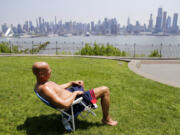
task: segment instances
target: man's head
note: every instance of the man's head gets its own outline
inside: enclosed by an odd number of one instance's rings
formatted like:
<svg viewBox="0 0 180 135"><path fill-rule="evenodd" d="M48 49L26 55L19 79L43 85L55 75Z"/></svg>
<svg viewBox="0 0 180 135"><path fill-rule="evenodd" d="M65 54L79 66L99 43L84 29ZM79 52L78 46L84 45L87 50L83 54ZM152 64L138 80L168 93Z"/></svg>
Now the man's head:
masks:
<svg viewBox="0 0 180 135"><path fill-rule="evenodd" d="M32 67L32 70L34 74L37 78L38 79L42 81L46 81L50 78L51 72L51 70L48 64L49 63L43 62L35 62Z"/></svg>

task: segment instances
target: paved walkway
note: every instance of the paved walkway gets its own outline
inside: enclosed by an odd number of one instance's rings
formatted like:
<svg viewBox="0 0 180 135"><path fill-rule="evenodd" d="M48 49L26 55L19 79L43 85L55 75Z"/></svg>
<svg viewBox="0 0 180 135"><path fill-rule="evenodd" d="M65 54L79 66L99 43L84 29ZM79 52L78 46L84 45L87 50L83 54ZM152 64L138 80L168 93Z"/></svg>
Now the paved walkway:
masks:
<svg viewBox="0 0 180 135"><path fill-rule="evenodd" d="M128 65L131 70L140 75L145 77L159 82L162 83L172 86L176 87L180 87L180 60L146 60L133 60L135 61L131 61Z"/></svg>

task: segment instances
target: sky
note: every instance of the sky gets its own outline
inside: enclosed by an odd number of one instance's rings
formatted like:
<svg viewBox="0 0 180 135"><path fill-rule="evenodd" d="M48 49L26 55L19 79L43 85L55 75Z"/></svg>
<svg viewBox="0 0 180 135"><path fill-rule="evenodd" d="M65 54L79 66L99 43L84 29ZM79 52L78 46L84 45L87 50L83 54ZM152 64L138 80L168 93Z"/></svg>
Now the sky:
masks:
<svg viewBox="0 0 180 135"><path fill-rule="evenodd" d="M173 13L180 13L180 0L0 0L0 24L7 23L8 25L12 24L17 25L18 23L23 24L27 20L32 20L35 26L35 21L37 17L41 16L47 21L54 21L54 17L56 16L57 20L62 20L63 22L73 20L71 21L85 22L83 23L93 21L97 22L99 19L102 20L106 17L110 19L115 17L121 25L127 25L127 19L129 16L131 24L135 24L136 20L139 20L140 24L144 24L144 23L148 24L149 18L151 13L153 14L153 18L154 24L157 15L157 11L159 7L163 7L163 11L167 11L167 15L173 16ZM180 21L177 23L180 24Z"/></svg>

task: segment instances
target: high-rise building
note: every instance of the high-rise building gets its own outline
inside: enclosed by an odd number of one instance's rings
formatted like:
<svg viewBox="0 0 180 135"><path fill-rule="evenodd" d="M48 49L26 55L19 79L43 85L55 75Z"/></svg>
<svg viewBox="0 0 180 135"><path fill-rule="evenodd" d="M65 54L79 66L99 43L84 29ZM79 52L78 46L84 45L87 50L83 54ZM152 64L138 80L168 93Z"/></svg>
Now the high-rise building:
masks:
<svg viewBox="0 0 180 135"><path fill-rule="evenodd" d="M167 12L163 12L163 16L162 29L163 32L166 32L166 22Z"/></svg>
<svg viewBox="0 0 180 135"><path fill-rule="evenodd" d="M91 32L94 32L95 30L95 26L93 20L91 23Z"/></svg>
<svg viewBox="0 0 180 135"><path fill-rule="evenodd" d="M1 25L2 31L3 33L7 33L6 32L8 28L6 23Z"/></svg>
<svg viewBox="0 0 180 135"><path fill-rule="evenodd" d="M38 20L36 17L36 27L39 27Z"/></svg>
<svg viewBox="0 0 180 135"><path fill-rule="evenodd" d="M39 25L41 28L42 20L41 22L41 17L39 17Z"/></svg>
<svg viewBox="0 0 180 135"><path fill-rule="evenodd" d="M23 27L23 29L25 32L29 32L29 25L28 21L25 21L25 23Z"/></svg>
<svg viewBox="0 0 180 135"><path fill-rule="evenodd" d="M128 16L127 24L127 28L130 24L130 18Z"/></svg>
<svg viewBox="0 0 180 135"><path fill-rule="evenodd" d="M172 33L177 33L178 32L178 28L177 24L178 20L178 14L176 12L173 17L172 31Z"/></svg>
<svg viewBox="0 0 180 135"><path fill-rule="evenodd" d="M29 21L29 29L31 32L34 31L34 27L32 21Z"/></svg>
<svg viewBox="0 0 180 135"><path fill-rule="evenodd" d="M171 26L171 17L169 15L166 22L166 28L168 32L170 32Z"/></svg>
<svg viewBox="0 0 180 135"><path fill-rule="evenodd" d="M57 24L56 15L54 19L55 19L55 26Z"/></svg>
<svg viewBox="0 0 180 135"><path fill-rule="evenodd" d="M17 27L17 33L19 34L23 32L21 24L18 24Z"/></svg>
<svg viewBox="0 0 180 135"><path fill-rule="evenodd" d="M162 31L162 13L163 9L162 8L158 8L158 14L156 19L155 32L157 33Z"/></svg>
<svg viewBox="0 0 180 135"><path fill-rule="evenodd" d="M153 30L153 23L152 14L150 14L149 24L148 27L148 31L152 32Z"/></svg>
<svg viewBox="0 0 180 135"><path fill-rule="evenodd" d="M130 19L128 16L127 25L126 30L129 34L131 32L131 28Z"/></svg>

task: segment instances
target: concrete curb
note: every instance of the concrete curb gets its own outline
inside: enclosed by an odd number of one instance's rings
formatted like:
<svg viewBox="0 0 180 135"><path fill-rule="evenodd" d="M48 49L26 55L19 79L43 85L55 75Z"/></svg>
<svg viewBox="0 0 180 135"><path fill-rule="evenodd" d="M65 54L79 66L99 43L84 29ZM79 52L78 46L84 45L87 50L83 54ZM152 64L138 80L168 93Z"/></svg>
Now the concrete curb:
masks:
<svg viewBox="0 0 180 135"><path fill-rule="evenodd" d="M140 70L141 65L142 61L144 64L144 61L138 60L132 60L132 61L128 63L128 65L129 69L139 75L152 80L165 84L171 86L175 87L180 88L180 84L176 83L171 81L163 80L150 74L144 72ZM170 62L172 65L174 62L177 63L175 61L172 61L172 63Z"/></svg>

